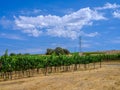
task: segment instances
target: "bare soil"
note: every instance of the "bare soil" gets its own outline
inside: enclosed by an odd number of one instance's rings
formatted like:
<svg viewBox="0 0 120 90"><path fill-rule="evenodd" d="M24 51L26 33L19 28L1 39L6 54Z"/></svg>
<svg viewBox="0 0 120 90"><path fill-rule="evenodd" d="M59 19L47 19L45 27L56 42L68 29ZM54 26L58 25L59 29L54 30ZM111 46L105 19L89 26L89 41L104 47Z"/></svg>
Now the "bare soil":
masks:
<svg viewBox="0 0 120 90"><path fill-rule="evenodd" d="M4 81L0 82L0 90L120 90L120 62L104 62L102 66L102 68L99 68L92 70L78 71L72 72L56 73L45 76L39 76L27 78L19 79L18 80Z"/></svg>

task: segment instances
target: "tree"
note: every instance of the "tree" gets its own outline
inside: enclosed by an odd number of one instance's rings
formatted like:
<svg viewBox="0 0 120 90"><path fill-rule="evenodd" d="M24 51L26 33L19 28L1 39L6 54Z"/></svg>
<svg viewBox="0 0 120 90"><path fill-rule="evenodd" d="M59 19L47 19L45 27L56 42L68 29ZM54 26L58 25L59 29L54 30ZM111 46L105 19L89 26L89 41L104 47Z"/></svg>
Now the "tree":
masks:
<svg viewBox="0 0 120 90"><path fill-rule="evenodd" d="M18 52L17 56L21 56L23 54L19 53Z"/></svg>
<svg viewBox="0 0 120 90"><path fill-rule="evenodd" d="M23 55L30 55L30 53L26 53Z"/></svg>
<svg viewBox="0 0 120 90"><path fill-rule="evenodd" d="M16 56L16 54L14 53L10 53L10 56Z"/></svg>
<svg viewBox="0 0 120 90"><path fill-rule="evenodd" d="M8 49L6 49L5 52L4 56L7 57L8 57Z"/></svg>
<svg viewBox="0 0 120 90"><path fill-rule="evenodd" d="M69 54L71 53L66 49L63 49L64 53L68 55Z"/></svg>
<svg viewBox="0 0 120 90"><path fill-rule="evenodd" d="M49 49L48 47L46 54L47 55L51 55L55 52L54 51L53 49Z"/></svg>
<svg viewBox="0 0 120 90"><path fill-rule="evenodd" d="M46 55L52 55L53 54L58 55L62 55L66 54L66 55L70 54L69 50L59 47L54 48L56 49L50 49L48 48L46 52Z"/></svg>
<svg viewBox="0 0 120 90"><path fill-rule="evenodd" d="M54 50L56 55L61 55L65 54L63 49L60 47L56 47L55 50Z"/></svg>

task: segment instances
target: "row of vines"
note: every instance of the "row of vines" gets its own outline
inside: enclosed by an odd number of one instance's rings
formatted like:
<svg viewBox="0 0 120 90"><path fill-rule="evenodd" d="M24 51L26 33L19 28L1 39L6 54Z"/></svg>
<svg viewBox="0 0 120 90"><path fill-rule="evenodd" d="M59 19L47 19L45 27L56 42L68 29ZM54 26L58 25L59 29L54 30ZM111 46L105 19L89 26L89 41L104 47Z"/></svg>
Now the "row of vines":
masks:
<svg viewBox="0 0 120 90"><path fill-rule="evenodd" d="M101 67L101 62L104 60L120 60L120 54L112 55L103 55L87 56L80 56L79 54L75 54L70 56L68 55L61 55L57 56L53 55L46 56L38 55L30 55L8 56L1 56L0 59L0 80L5 80L21 78L26 77L34 76L36 74L43 73L41 74L46 75L50 73L71 71L71 68L74 71L78 70L82 65L84 69L87 69L87 66L90 64L94 65L93 66L94 69L95 67L95 63L99 62L99 67Z"/></svg>

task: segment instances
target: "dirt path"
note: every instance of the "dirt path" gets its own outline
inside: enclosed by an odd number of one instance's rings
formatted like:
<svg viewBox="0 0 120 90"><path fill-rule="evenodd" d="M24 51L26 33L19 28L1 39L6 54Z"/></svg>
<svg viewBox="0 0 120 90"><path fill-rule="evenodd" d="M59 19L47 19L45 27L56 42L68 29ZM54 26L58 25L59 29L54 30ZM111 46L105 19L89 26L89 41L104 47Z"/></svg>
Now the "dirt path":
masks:
<svg viewBox="0 0 120 90"><path fill-rule="evenodd" d="M16 80L1 82L0 83L0 90L120 90L120 63L117 63L117 65L115 64L108 65L106 64L102 66L104 67L97 69L93 70L81 71L71 72L63 73L59 73L46 76L42 76L27 78Z"/></svg>

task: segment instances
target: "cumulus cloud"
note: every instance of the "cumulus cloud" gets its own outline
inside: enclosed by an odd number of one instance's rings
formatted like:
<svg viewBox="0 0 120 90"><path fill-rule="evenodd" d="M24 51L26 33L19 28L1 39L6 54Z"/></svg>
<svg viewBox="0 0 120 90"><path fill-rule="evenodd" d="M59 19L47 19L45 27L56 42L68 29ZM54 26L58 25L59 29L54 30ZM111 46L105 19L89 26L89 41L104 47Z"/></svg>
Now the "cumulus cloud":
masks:
<svg viewBox="0 0 120 90"><path fill-rule="evenodd" d="M120 5L116 4L117 3L111 4L112 3L107 3L102 7L97 7L94 9L99 10L111 9L115 9L120 8Z"/></svg>
<svg viewBox="0 0 120 90"><path fill-rule="evenodd" d="M114 19L115 18L120 18L120 11L117 11L113 12Z"/></svg>
<svg viewBox="0 0 120 90"><path fill-rule="evenodd" d="M41 35L43 33L47 35L58 37L63 37L68 38L75 39L81 34L81 30L84 26L88 26L93 24L93 21L104 20L106 19L102 14L96 11L89 8L83 8L79 10L70 14L62 16L62 17L54 15L47 15L45 16L41 15L34 17L29 17L23 16L15 17L15 21L14 21L16 25L17 28L23 32L28 34L29 35L37 37ZM96 31L94 34L87 35L85 36L89 36L91 37L97 35Z"/></svg>

